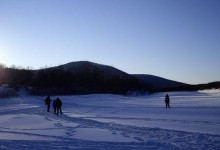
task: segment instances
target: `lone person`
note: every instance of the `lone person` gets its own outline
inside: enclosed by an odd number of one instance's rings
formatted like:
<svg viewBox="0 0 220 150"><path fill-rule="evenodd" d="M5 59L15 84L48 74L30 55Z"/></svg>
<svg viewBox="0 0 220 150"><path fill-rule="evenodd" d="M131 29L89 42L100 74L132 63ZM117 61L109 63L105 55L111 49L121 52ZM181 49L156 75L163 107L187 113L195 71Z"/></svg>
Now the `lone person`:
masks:
<svg viewBox="0 0 220 150"><path fill-rule="evenodd" d="M50 112L50 105L51 101L50 96L47 96L45 100L45 105L47 105L47 112Z"/></svg>
<svg viewBox="0 0 220 150"><path fill-rule="evenodd" d="M168 94L166 94L165 99L166 108L170 108L170 99Z"/></svg>
<svg viewBox="0 0 220 150"><path fill-rule="evenodd" d="M62 115L62 108L61 108L62 106L62 102L59 97L56 99L56 112L58 116L60 112L60 115Z"/></svg>

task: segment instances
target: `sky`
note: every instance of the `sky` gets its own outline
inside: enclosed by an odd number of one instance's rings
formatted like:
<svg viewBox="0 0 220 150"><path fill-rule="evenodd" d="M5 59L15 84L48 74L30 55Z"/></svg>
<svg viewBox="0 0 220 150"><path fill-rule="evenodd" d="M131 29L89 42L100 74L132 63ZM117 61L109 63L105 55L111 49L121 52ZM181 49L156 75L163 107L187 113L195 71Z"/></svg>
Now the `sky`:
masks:
<svg viewBox="0 0 220 150"><path fill-rule="evenodd" d="M48 66L55 66L75 61L90 61L115 67L130 74L150 74L181 82L192 84L206 83L214 81L220 81L220 1L218 0L30 0L0 0L0 63L4 64L9 67L13 65L36 69Z"/></svg>

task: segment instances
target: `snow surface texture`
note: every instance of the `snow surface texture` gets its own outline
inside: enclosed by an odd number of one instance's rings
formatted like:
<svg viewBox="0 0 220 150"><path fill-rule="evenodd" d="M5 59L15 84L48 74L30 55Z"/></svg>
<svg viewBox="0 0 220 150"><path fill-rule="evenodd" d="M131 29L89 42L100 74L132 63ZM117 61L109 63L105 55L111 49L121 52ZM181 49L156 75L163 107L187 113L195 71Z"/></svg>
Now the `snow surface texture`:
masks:
<svg viewBox="0 0 220 150"><path fill-rule="evenodd" d="M63 111L64 115L60 116L53 114L52 110L48 113L44 104L44 97L39 97L23 96L14 98L0 99L0 149L92 149L125 149L176 149L202 149L207 150L220 149L220 91L213 91L185 92L177 92L169 93L171 101L171 109L165 109L164 99L165 93L160 93L144 96L97 95L71 96L60 96L63 102ZM52 97L54 100L56 97Z"/></svg>

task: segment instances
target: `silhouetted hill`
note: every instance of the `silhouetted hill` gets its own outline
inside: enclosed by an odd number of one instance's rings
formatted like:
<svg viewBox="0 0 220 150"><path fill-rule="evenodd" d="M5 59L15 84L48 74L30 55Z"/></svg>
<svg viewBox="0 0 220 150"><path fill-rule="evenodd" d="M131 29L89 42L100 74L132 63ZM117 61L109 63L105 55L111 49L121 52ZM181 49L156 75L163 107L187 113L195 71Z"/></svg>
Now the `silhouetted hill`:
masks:
<svg viewBox="0 0 220 150"><path fill-rule="evenodd" d="M83 73L85 72L93 74L98 72L104 76L110 78L114 76L120 76L121 78L126 77L130 77L132 76L122 71L110 66L99 64L93 62L85 61L79 61L77 62L73 62L62 65L57 67L57 68L62 67L65 71L69 71L73 73Z"/></svg>
<svg viewBox="0 0 220 150"><path fill-rule="evenodd" d="M196 91L200 90L215 89L220 89L220 81L215 81L217 82L212 82L205 84L189 85L174 87L167 87L165 88L159 89L153 90L157 92L166 91Z"/></svg>
<svg viewBox="0 0 220 150"><path fill-rule="evenodd" d="M193 91L203 89L220 88L220 82L215 82L207 84L194 85L190 85L174 81L165 79L160 77L149 75L132 75L110 66L95 63L86 61L79 61L77 62L73 62L58 66L36 70L26 69L12 68L8 68L0 65L0 84L8 84L13 87L18 87L23 86L30 90L32 94L38 94L44 95L49 94L53 95L68 94L88 94L101 93L124 94L130 92L137 92L142 93L147 91L151 92L172 91Z"/></svg>
<svg viewBox="0 0 220 150"><path fill-rule="evenodd" d="M40 88L50 88L50 91L53 87L56 92L67 93L85 94L96 93L116 93L121 94L130 91L150 90L150 85L141 83L137 78L124 72L113 67L86 61L80 61L78 62L74 62L54 67L37 70L35 70L35 76L33 80L33 86Z"/></svg>
<svg viewBox="0 0 220 150"><path fill-rule="evenodd" d="M175 81L170 80L156 76L152 75L140 74L134 74L134 76L141 80L144 83L151 84L153 88L158 89L170 87L186 86L187 86L187 84Z"/></svg>

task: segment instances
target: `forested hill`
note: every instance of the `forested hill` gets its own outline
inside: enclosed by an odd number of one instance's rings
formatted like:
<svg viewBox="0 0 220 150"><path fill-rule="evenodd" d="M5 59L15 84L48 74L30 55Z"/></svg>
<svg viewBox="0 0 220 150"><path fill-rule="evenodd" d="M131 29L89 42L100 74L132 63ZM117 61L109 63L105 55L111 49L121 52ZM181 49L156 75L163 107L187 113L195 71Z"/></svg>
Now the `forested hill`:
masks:
<svg viewBox="0 0 220 150"><path fill-rule="evenodd" d="M45 68L36 70L28 69L11 68L0 66L0 84L7 84L17 86L25 86L31 87L32 94L86 94L101 93L124 94L130 92L138 92L142 93L148 91L161 91L188 90L196 90L204 86L189 85L155 76L149 75L132 75L110 66L95 63L86 61L79 61L77 62L73 62L58 66L54 67Z"/></svg>
<svg viewBox="0 0 220 150"><path fill-rule="evenodd" d="M82 61L78 62L74 62L54 67L47 68L36 70L32 70L12 68L8 68L0 67L0 75L1 77L0 84L4 84L21 85L28 86L32 87L34 93L39 94L49 93L54 94L80 94L103 93L108 93L121 94L126 93L129 91L143 91L151 89L151 85L141 83L137 78L113 67L99 64L86 61Z"/></svg>
<svg viewBox="0 0 220 150"><path fill-rule="evenodd" d="M34 87L59 88L65 89L65 90L69 88L74 93L86 94L87 93L118 93L116 94L126 93L127 91L144 90L148 90L151 88L150 85L142 84L138 79L133 76L128 74L113 67L108 66L90 62L86 61L82 61L78 62L74 62L62 65L55 67L38 70L35 71Z"/></svg>
<svg viewBox="0 0 220 150"><path fill-rule="evenodd" d="M140 74L134 74L135 78L136 77L144 83L146 83L151 84L153 88L157 89L160 88L175 87L183 86L187 86L188 84L183 83L171 80L156 76L152 75Z"/></svg>

